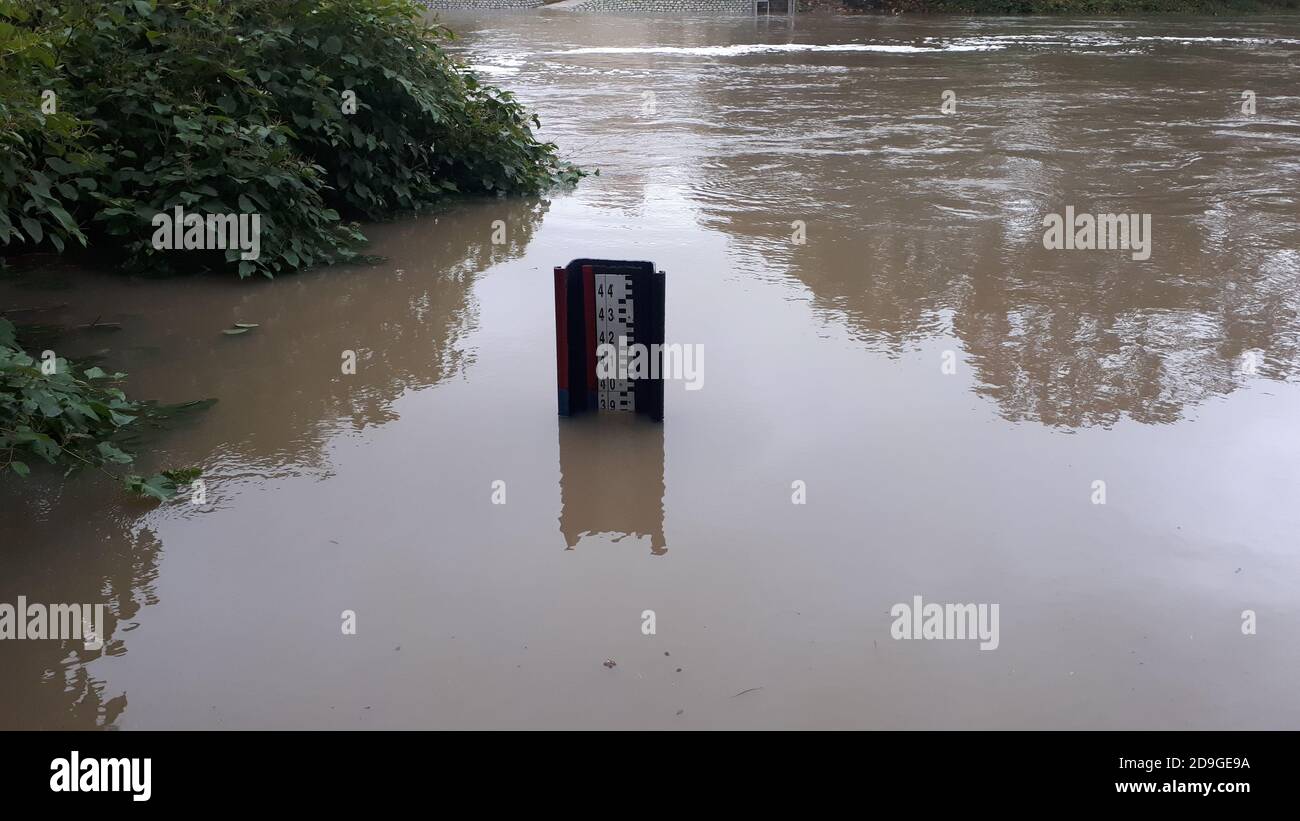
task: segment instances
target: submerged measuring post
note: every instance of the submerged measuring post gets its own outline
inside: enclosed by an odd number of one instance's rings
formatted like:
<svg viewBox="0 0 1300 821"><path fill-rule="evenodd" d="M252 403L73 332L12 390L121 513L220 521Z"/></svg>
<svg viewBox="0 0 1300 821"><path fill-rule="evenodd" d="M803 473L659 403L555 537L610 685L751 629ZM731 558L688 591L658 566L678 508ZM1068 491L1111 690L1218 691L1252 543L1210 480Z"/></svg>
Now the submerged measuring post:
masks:
<svg viewBox="0 0 1300 821"><path fill-rule="evenodd" d="M663 416L662 346L664 341L665 276L651 262L579 259L554 269L558 403L559 415L570 416L586 412L635 412L660 422Z"/></svg>

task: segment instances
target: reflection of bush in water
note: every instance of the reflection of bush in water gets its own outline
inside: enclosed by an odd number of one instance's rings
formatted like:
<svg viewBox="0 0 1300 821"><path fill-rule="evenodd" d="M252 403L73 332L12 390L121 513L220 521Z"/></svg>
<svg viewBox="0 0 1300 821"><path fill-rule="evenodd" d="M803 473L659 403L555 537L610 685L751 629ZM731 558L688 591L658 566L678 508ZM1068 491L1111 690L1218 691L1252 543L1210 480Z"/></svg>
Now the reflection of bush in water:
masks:
<svg viewBox="0 0 1300 821"><path fill-rule="evenodd" d="M1209 248L1188 247L1164 256L1156 269L1107 252L1042 252L997 223L949 228L924 224L905 213L873 213L873 226L819 225L819 234L804 247L771 240L790 236L786 223L736 212L726 227L741 247L751 243L764 264L787 269L816 295L814 304L828 321L839 323L864 346L898 357L927 340L953 336L964 351L979 393L995 401L1004 418L1071 427L1109 425L1125 417L1148 423L1174 422L1188 406L1236 390L1249 378L1240 370L1246 351L1265 352L1256 376L1284 381L1300 374L1300 295L1296 290L1297 266L1293 252L1268 250L1286 239L1278 233L1256 247L1247 240L1264 238L1262 226L1236 226L1229 239L1216 238ZM1165 271L1193 271L1195 276L1170 276Z"/></svg>
<svg viewBox="0 0 1300 821"><path fill-rule="evenodd" d="M215 395L223 401L186 428L185 436L162 436L170 457L207 465L214 484L231 463L242 473L259 465L318 464L335 421L348 417L356 428L393 419L390 404L407 389L435 385L461 372L470 362L457 343L474 324L470 291L480 273L524 254L550 203L544 200L497 200L466 205L438 215L376 227L376 251L388 257L372 267L322 270L265 283L231 283L217 290L195 288L177 296L178 318L163 343L168 391L180 396ZM161 546L151 529L133 530L134 510L110 513L121 504L117 488L85 479L62 486L57 477L30 477L34 485L22 494L0 492L0 520L5 532L0 600L15 603L19 594L34 602L105 603L106 647L92 652L73 642L5 641L0 689L0 729L48 727L87 729L112 725L126 705L126 693L107 693L85 665L103 653L117 655L127 651L121 626L136 618L142 606L156 602L153 586ZM236 308L261 325L257 332L276 333L277 347L244 354L239 346L255 336L213 340L213 328L225 325ZM340 353L351 348L361 355L356 376L340 376ZM492 221L507 222L506 243L491 245ZM47 568L75 568L55 576ZM59 544L47 543L57 529Z"/></svg>
<svg viewBox="0 0 1300 821"><path fill-rule="evenodd" d="M550 203L544 200L496 200L466 205L444 213L367 228L375 238L373 250L384 258L373 266L354 266L282 278L250 295L247 282L217 292L218 305L211 290L192 296L194 316L216 315L223 324L236 310L261 325L254 335L219 340L214 351L210 323L189 321L174 328L167 339L167 378L182 380L166 387L168 394L217 396L221 401L185 436L183 458L211 467L213 456L235 465L321 465L321 446L345 419L353 430L395 419L391 403L406 391L436 385L465 370L473 358L460 344L477 320L470 293L482 272L523 255ZM357 352L357 374L344 376L339 369L345 349ZM493 220L507 221L506 244L491 245ZM274 348L257 343L274 334Z"/></svg>
<svg viewBox="0 0 1300 821"><path fill-rule="evenodd" d="M106 494L116 499L114 488L95 488L84 482L61 493L52 489L44 502L34 494L11 494L0 503L0 520L15 522L3 556L6 565L5 582L0 588L0 600L14 605L21 594L30 602L104 604L104 647L88 652L81 641L21 640L3 642L3 673L0 677L0 729L94 729L112 726L127 705L126 693L105 693L105 682L95 679L88 665L102 655L118 656L127 652L125 626L134 620L144 606L158 601L153 587L161 545L148 527L133 530L132 515L86 515L85 510L103 506L103 498L93 502L80 498L83 494ZM47 544L52 522L59 522L60 543ZM61 566L70 570L53 575L48 569Z"/></svg>
<svg viewBox="0 0 1300 821"><path fill-rule="evenodd" d="M331 397L334 402L353 402L349 410L356 428L395 418L388 405L407 388L433 386L463 371L472 361L472 356L456 346L473 328L477 320L468 296L478 276L492 267L523 255L550 203L545 200L478 205L439 217L436 226L423 219L404 224L375 248L391 257L387 265L404 270L400 278L389 278L384 289L366 288L364 278L353 280L347 322L352 328L382 329L382 336L370 344L355 342L367 349L366 375L359 370L351 389ZM492 224L496 219L506 222L506 243L498 245L491 244Z"/></svg>
<svg viewBox="0 0 1300 821"><path fill-rule="evenodd" d="M1157 283L1122 266L1099 266L1089 281L1082 282L1048 272L1002 271L971 279L956 307L955 330L980 383L975 391L996 400L1004 418L1071 427L1110 425L1126 416L1142 423L1166 423L1178 420L1187 407L1236 390L1250 378L1241 369L1246 351L1264 351L1268 357L1258 365L1257 377L1286 380L1300 373L1300 353L1293 330L1300 326L1300 303L1294 291L1294 277L1275 277L1266 259L1243 265L1244 274L1201 268L1195 281Z"/></svg>

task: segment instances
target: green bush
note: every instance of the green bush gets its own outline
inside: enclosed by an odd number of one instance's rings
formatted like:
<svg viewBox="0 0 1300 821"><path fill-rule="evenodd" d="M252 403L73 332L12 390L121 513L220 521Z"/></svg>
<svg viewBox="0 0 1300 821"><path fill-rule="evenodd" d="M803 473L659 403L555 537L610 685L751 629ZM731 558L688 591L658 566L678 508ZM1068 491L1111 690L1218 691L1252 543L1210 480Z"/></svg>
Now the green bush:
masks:
<svg viewBox="0 0 1300 821"><path fill-rule="evenodd" d="M557 159L555 145L538 142L531 129L538 123L508 93L482 84L439 45L451 32L422 23L411 0L130 0L119 2L0 0L0 140L9 151L0 163L0 244L28 249L46 242L60 251L72 241L109 251L129 270L156 272L202 267L266 275L351 258L365 238L346 219L374 219L434 205L454 194L531 194L577 177L577 172ZM177 207L199 214L259 213L262 256L240 261L238 249L177 253L153 249L153 217ZM44 90L54 91L59 114L41 113Z"/></svg>
<svg viewBox="0 0 1300 821"><path fill-rule="evenodd" d="M47 114L43 92L62 92L67 86L57 74L56 50L48 29L35 27L28 11L12 3L0 2L0 244L7 246L15 242L48 243L60 252L73 241L84 247L86 238L71 213L96 185L94 177L79 172L91 169L102 173L103 163L82 148L89 135L86 124L65 112Z"/></svg>

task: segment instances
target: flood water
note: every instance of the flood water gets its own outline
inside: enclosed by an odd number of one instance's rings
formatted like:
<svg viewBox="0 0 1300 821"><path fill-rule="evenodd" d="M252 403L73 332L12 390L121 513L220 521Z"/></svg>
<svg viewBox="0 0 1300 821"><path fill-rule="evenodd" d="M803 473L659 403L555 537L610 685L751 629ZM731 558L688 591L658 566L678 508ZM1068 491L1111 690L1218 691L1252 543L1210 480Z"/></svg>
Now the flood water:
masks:
<svg viewBox="0 0 1300 821"><path fill-rule="evenodd" d="M563 154L601 173L547 199L478 202L366 229L383 261L260 282L140 280L60 268L0 285L0 305L65 307L39 314L45 323L121 322L121 331L75 331L61 341L60 355L96 354L130 375L129 393L172 402L217 396L216 407L154 438L141 467L201 465L207 503L140 504L97 477L0 480L0 602L106 602L110 640L102 652L44 640L0 643L0 726L60 728L1300 728L1300 295L1300 20L1101 20L920 18L666 19L550 13L448 16L466 60L536 109ZM557 419L551 268L584 256L652 260L667 273L667 341L704 346L703 389L668 382L665 419ZM891 607L913 599L1000 605L1000 645L891 639ZM1121 251L1045 250L1042 218L1065 210L1152 215L1150 260ZM357 374L340 374L343 351L358 352ZM234 321L260 323L244 336L221 335ZM342 635L343 610L355 611L357 635ZM655 610L656 634L642 634L642 611ZM1243 610L1256 612L1257 634L1243 635ZM1255 92L1256 114L1242 114L1242 91ZM944 90L955 92L956 114L940 111Z"/></svg>

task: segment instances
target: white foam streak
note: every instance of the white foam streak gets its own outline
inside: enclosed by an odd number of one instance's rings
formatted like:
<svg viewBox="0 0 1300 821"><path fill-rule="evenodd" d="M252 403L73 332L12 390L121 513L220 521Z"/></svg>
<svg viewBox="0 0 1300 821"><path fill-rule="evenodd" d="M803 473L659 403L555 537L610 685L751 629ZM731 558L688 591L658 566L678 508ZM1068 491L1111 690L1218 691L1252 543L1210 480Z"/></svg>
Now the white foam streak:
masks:
<svg viewBox="0 0 1300 821"><path fill-rule="evenodd" d="M869 44L837 44L825 45L817 44L785 43L781 44L738 44L723 46L680 47L666 46L644 47L584 47L548 53L556 54L650 54L716 57L732 57L752 54L806 52L840 53L849 52L908 53L939 53L957 51L985 51L1003 49L1004 45L999 43L946 45L931 47L921 47L909 45Z"/></svg>
<svg viewBox="0 0 1300 821"><path fill-rule="evenodd" d="M922 45L874 43L817 44L805 43L765 43L706 46L611 46L583 47L547 52L552 55L654 55L726 58L758 54L789 53L847 53L930 54L999 51L1016 46L1042 48L1063 47L1068 50L1106 49L1143 43L1164 42L1189 44L1262 45L1300 45L1300 40L1287 38L1143 36L1127 37L1110 33L1100 34L1062 33L1056 34L1025 34L961 37L943 41L927 37Z"/></svg>

